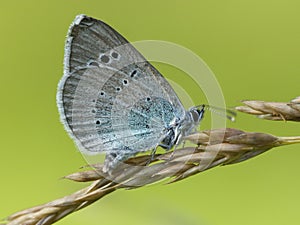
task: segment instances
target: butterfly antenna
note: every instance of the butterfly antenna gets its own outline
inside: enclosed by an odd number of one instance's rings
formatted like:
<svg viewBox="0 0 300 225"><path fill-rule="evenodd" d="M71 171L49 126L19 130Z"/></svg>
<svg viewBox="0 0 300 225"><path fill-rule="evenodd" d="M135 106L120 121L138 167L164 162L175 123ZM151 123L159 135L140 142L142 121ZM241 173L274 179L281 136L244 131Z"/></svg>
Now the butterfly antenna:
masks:
<svg viewBox="0 0 300 225"><path fill-rule="evenodd" d="M223 117L225 117L231 121L234 122L235 120L235 118L237 114L233 110L227 109L222 108L209 105L205 105L206 110L208 110L214 113Z"/></svg>

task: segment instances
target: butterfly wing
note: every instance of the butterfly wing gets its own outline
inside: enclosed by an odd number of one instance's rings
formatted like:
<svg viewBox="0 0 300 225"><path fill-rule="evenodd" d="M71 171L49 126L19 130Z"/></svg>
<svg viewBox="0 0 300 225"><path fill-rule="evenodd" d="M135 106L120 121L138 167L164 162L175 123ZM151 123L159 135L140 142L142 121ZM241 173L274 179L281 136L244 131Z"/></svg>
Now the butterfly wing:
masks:
<svg viewBox="0 0 300 225"><path fill-rule="evenodd" d="M131 156L141 151L145 151L155 147L162 141L166 134L165 129L175 118L184 119L185 111L180 101L172 88L159 72L125 39L111 27L101 21L80 14L75 19L68 32L65 50L64 75L58 86L57 101L61 119L66 129L81 151L85 153L96 153L101 152L114 153L124 159L123 155Z"/></svg>

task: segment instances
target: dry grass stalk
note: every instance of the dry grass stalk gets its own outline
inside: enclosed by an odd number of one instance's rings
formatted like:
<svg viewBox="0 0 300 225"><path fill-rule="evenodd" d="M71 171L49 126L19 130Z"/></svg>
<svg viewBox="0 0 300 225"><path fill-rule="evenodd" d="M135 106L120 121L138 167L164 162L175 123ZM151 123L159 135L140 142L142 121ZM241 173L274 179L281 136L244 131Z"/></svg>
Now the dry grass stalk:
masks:
<svg viewBox="0 0 300 225"><path fill-rule="evenodd" d="M260 118L267 119L267 120L284 121L300 121L300 96L299 96L287 103L282 102L278 102L252 101L241 101L246 105L244 106L240 106L236 107L236 110L246 113L256 115Z"/></svg>
<svg viewBox="0 0 300 225"><path fill-rule="evenodd" d="M64 177L74 181L83 182L94 181L91 185L70 195L54 201L18 212L8 217L2 224L15 225L31 225L36 224L41 225L52 224L66 216L89 205L108 194L120 188L137 188L167 178L171 178L170 182L175 182L183 179L216 166L237 163L248 159L264 152L274 147L296 143L300 143L300 137L276 137L269 134L261 133L250 133L239 130L227 128L200 132L189 136L185 139L195 143L196 147L187 147L163 154L156 154L154 158L154 162L148 165L150 155L139 156L132 158L125 163L118 166L114 172L109 177L101 172L103 164L94 165L95 169L79 172Z"/></svg>

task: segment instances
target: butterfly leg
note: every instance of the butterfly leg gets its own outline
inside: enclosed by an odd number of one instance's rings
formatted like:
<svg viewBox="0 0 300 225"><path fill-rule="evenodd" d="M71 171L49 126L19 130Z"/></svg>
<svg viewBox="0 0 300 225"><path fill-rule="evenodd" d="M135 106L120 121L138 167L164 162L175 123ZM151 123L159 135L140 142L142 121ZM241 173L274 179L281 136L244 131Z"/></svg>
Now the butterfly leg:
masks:
<svg viewBox="0 0 300 225"><path fill-rule="evenodd" d="M151 154L149 159L146 164L147 165L148 165L152 162L154 161L157 148L156 146L155 149L154 147L151 151Z"/></svg>
<svg viewBox="0 0 300 225"><path fill-rule="evenodd" d="M154 161L155 156L157 148L156 146L153 150L152 148L151 155L151 156L150 160L153 161Z"/></svg>
<svg viewBox="0 0 300 225"><path fill-rule="evenodd" d="M172 160L175 154L175 152L180 144L182 143L182 148L184 148L185 142L182 137L182 136L181 132L178 136L178 138L175 144L174 143L174 148L172 152L171 153L170 158L169 156L169 161Z"/></svg>

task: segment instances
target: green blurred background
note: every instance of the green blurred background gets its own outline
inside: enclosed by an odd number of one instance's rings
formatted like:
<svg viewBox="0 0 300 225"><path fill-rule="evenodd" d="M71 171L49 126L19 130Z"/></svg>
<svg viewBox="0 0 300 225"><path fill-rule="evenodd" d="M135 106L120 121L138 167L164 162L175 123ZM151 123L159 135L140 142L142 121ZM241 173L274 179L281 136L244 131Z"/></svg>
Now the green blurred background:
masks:
<svg viewBox="0 0 300 225"><path fill-rule="evenodd" d="M4 217L16 211L66 195L87 185L58 179L76 170L86 163L60 124L55 99L57 84L62 75L64 42L67 30L75 15L83 13L104 20L131 41L150 39L170 41L187 47L204 59L214 72L222 88L228 106L235 106L243 99L258 99L272 101L287 101L299 95L300 81L300 0L269 0L169 1L154 0L148 1L100 1L58 0L48 1L28 0L26 1L2 1L0 10L1 44L0 61L1 65L0 86L1 118L1 154L0 173L1 177L0 198L0 218ZM300 197L299 160L300 156L299 145L278 148L249 161L236 165L216 168L172 185L157 184L130 191L120 190L108 196L91 206L64 219L56 224L113 225L117 224L132 225L172 224L199 225L261 225L298 224L300 220L299 207ZM228 126L250 131L266 132L281 136L299 135L299 123L262 121L250 116L239 114L237 122ZM172 69L158 65L166 77L172 78Z"/></svg>

